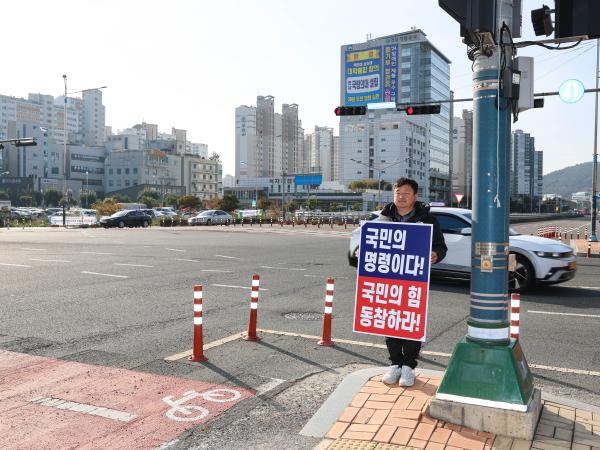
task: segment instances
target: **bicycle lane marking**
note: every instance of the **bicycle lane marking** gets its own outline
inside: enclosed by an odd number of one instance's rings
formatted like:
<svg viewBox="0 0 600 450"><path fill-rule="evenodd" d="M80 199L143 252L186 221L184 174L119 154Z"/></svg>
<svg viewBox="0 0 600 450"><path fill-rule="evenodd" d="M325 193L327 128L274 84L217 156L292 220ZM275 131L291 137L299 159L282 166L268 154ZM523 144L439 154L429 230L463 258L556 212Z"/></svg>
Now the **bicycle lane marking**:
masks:
<svg viewBox="0 0 600 450"><path fill-rule="evenodd" d="M7 449L93 446L97 448L154 448L174 439L187 430L212 420L238 403L255 395L253 391L242 388L121 369L47 358L0 350L0 415L1 419L0 448Z"/></svg>

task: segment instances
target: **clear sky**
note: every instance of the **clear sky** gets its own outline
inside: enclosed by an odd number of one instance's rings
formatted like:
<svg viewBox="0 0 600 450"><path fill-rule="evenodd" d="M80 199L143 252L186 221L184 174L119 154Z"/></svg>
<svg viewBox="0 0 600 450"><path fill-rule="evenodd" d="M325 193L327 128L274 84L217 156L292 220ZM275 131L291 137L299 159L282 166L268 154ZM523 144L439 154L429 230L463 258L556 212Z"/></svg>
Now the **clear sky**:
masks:
<svg viewBox="0 0 600 450"><path fill-rule="evenodd" d="M160 132L170 132L172 126L188 130L188 140L209 144L209 152L215 151L222 156L225 174L234 172L235 108L240 105L256 105L256 95L274 95L278 112L282 103L298 103L304 129L309 132L317 125L338 128L338 121L332 111L339 103L340 45L363 42L367 34L377 37L408 31L413 26L422 29L433 44L451 60L451 86L457 98L471 97L471 64L459 36L459 25L440 9L436 0L219 0L9 0L2 3L0 93L25 98L30 91L59 96L64 92L62 74L67 74L69 90L86 89L105 85L106 124L117 130L145 121L158 124ZM544 173L577 163L591 161L593 152L594 94L586 94L578 104L565 104L557 97L546 98L546 108L522 112L513 129L521 129L535 136L537 150L544 150ZM595 88L596 41L589 41L572 50L552 51L535 46L520 50L519 55L535 56L535 92L557 91L562 81L576 77L588 88ZM523 39L534 39L530 18L531 9L542 7L542 0L523 0ZM455 116L464 108L472 108L470 103L455 104Z"/></svg>

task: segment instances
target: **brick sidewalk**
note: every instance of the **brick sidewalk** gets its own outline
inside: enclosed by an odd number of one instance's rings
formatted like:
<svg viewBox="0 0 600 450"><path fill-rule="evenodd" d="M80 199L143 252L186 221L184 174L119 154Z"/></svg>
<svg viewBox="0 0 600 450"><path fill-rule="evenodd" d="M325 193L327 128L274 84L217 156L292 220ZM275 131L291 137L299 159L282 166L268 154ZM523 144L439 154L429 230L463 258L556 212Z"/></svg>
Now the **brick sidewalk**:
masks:
<svg viewBox="0 0 600 450"><path fill-rule="evenodd" d="M460 449L477 450L527 450L531 449L548 450L600 450L600 414L545 401L533 442L476 431L434 419L427 414L428 406L440 383L440 378L421 375L417 376L414 387L385 386L381 381L381 375L373 377L365 384L329 431L317 448L321 450L364 449L389 449L412 448L431 450L456 450Z"/></svg>

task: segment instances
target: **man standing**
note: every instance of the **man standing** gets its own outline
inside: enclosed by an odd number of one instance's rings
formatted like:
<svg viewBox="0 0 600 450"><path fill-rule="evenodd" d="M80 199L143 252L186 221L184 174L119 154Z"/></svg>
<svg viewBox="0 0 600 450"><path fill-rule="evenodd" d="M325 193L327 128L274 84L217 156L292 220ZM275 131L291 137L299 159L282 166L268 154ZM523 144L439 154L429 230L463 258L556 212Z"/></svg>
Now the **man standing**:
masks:
<svg viewBox="0 0 600 450"><path fill-rule="evenodd" d="M433 224L431 264L439 262L446 256L447 248L439 224L436 219L429 211L429 206L417 201L418 185L416 181L408 178L399 178L394 185L394 201L383 208L379 220L386 221ZM400 386L413 386L415 379L414 369L417 365L417 360L421 347L421 342L412 340L387 337L386 342L392 364L387 373L383 376L382 381L387 384L399 383Z"/></svg>

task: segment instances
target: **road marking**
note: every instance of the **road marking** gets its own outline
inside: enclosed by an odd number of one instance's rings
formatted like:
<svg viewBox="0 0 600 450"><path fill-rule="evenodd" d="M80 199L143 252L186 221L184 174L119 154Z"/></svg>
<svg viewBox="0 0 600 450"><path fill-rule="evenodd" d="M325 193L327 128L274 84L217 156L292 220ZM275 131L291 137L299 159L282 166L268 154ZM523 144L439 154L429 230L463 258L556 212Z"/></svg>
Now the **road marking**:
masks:
<svg viewBox="0 0 600 450"><path fill-rule="evenodd" d="M86 254L104 255L112 255L112 253L102 252L84 251L79 253Z"/></svg>
<svg viewBox="0 0 600 450"><path fill-rule="evenodd" d="M214 341L203 346L203 349L206 350L222 345L226 343L231 342L243 337L245 333L239 333ZM175 354L164 358L165 361L175 361L187 357L191 356L194 350L186 350L186 351Z"/></svg>
<svg viewBox="0 0 600 450"><path fill-rule="evenodd" d="M43 251L46 249L36 248L21 248L21 250L25 250L38 251Z"/></svg>
<svg viewBox="0 0 600 450"><path fill-rule="evenodd" d="M47 397L36 397L38 398L31 399L30 402L49 407L77 412L90 415L98 416L113 420L124 422L129 422L138 416L126 412L103 407L99 407L94 405L78 403L57 398Z"/></svg>
<svg viewBox="0 0 600 450"><path fill-rule="evenodd" d="M306 274L302 276L307 277L316 278L319 276L317 275L308 275Z"/></svg>
<svg viewBox="0 0 600 450"><path fill-rule="evenodd" d="M262 395L269 391L286 382L286 381L287 380L268 377L265 377L270 379L271 381L262 384L256 388L256 395Z"/></svg>
<svg viewBox="0 0 600 450"><path fill-rule="evenodd" d="M538 314L559 315L569 316L586 317L596 318L600 318L600 315L587 314L569 313L550 312L531 310L526 311L529 313Z"/></svg>
<svg viewBox="0 0 600 450"><path fill-rule="evenodd" d="M600 290L600 287L582 286L576 286L567 285L563 286L560 287L564 288L575 288L579 289L596 290Z"/></svg>
<svg viewBox="0 0 600 450"><path fill-rule="evenodd" d="M53 259L43 259L31 258L32 261L50 262L60 262L69 263L72 262L67 260Z"/></svg>
<svg viewBox="0 0 600 450"><path fill-rule="evenodd" d="M119 278L129 278L129 276L119 275L109 274L101 273L86 271L81 271L82 274L86 274L103 276Z"/></svg>
<svg viewBox="0 0 600 450"><path fill-rule="evenodd" d="M33 266L27 265L18 264L4 263L0 263L0 266L4 266L21 267L30 268Z"/></svg>
<svg viewBox="0 0 600 450"><path fill-rule="evenodd" d="M212 284L211 286L219 287L236 288L241 289L245 289L250 290L251 288L252 287L242 286L233 285L217 284ZM270 289L266 289L262 287L260 287L260 291L267 291Z"/></svg>
<svg viewBox="0 0 600 450"><path fill-rule="evenodd" d="M165 248L165 250L173 251L178 252L185 252L188 250L179 249L169 248Z"/></svg>
<svg viewBox="0 0 600 450"><path fill-rule="evenodd" d="M272 269L281 270L300 271L304 271L308 269L302 268L292 268L280 267L264 266L260 266L260 268Z"/></svg>
<svg viewBox="0 0 600 450"><path fill-rule="evenodd" d="M199 270L202 272L206 272L223 273L231 273L232 271L227 270L209 269L203 269Z"/></svg>
<svg viewBox="0 0 600 450"><path fill-rule="evenodd" d="M153 449L154 450L163 450L168 448L179 442L179 438L177 438L175 439L165 443L160 446Z"/></svg>
<svg viewBox="0 0 600 450"><path fill-rule="evenodd" d="M215 257L219 257L228 259L243 260L242 258L230 256L222 255L214 255Z"/></svg>
<svg viewBox="0 0 600 450"><path fill-rule="evenodd" d="M122 263L115 263L113 264L119 266L123 266L140 267L152 268L155 266L140 264Z"/></svg>
<svg viewBox="0 0 600 450"><path fill-rule="evenodd" d="M176 258L174 260L179 261L190 262L199 263L202 262L197 260L191 259L182 259Z"/></svg>

